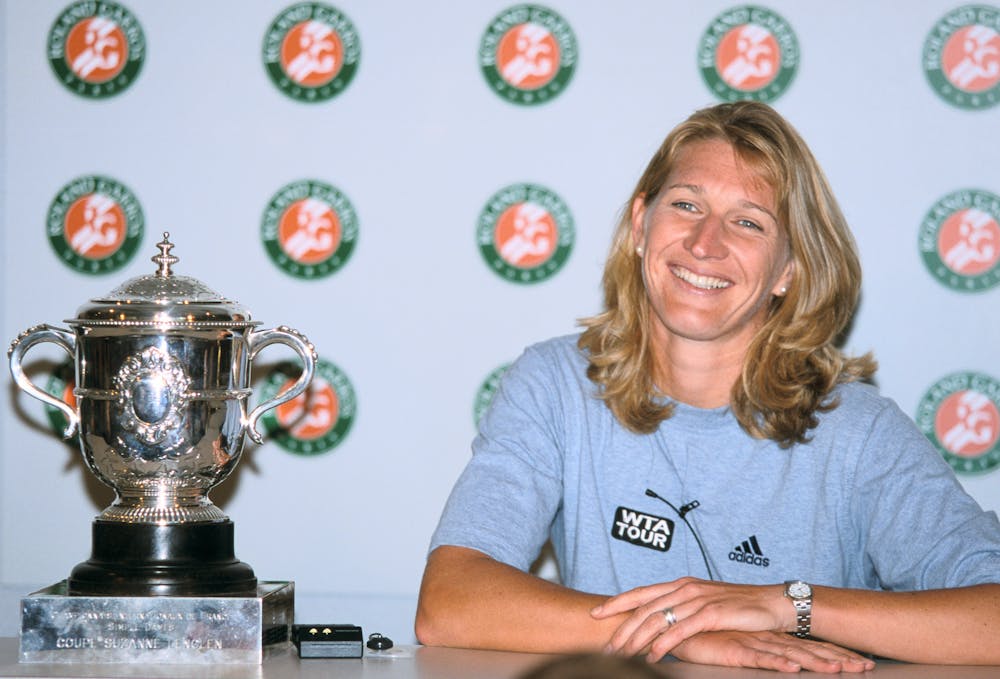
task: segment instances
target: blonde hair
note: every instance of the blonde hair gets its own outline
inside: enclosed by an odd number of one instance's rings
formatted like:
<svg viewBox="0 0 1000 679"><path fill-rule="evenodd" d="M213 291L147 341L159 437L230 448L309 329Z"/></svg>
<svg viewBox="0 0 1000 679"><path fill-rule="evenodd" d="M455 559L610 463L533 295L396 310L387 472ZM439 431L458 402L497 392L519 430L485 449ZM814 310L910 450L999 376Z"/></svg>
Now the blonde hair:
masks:
<svg viewBox="0 0 1000 679"><path fill-rule="evenodd" d="M680 149L692 141L720 139L732 145L739 159L774 189L778 221L786 230L795 269L786 296L772 298L768 318L749 344L740 377L732 387L730 405L741 426L754 437L772 439L784 447L808 440L807 431L817 424L816 412L837 406L828 396L838 383L871 377L877 367L870 354L855 358L844 355L835 344L849 323L859 298L861 271L853 237L819 165L796 130L769 106L756 102L725 103L697 111L669 134L646 167L619 220L603 275L604 312L580 321L584 329L578 344L589 356L588 377L599 386L598 393L624 427L638 433L652 433L674 408L655 388L648 326L650 309L631 233L631 206L640 199L647 207L654 202L674 164Z"/></svg>

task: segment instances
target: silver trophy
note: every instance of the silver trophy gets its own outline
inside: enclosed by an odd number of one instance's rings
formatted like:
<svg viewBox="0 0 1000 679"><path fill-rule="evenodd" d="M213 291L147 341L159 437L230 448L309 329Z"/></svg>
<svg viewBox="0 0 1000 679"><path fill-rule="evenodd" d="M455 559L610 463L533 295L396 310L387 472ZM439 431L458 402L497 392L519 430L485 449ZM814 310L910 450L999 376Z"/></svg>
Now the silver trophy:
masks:
<svg viewBox="0 0 1000 679"><path fill-rule="evenodd" d="M93 521L92 558L76 566L67 581L69 596L256 596L257 581L252 568L234 558L232 521L209 499L208 492L232 472L239 460L246 435L260 443L257 423L264 412L300 395L314 377L315 349L302 334L286 327L261 330L243 306L223 298L194 278L175 275L171 267L178 262L166 232L154 260L156 273L131 279L105 296L81 306L75 319L66 320L72 331L41 324L16 337L9 350L10 370L20 389L62 412L68 420L65 437L78 433L85 464L104 483L116 490L116 500ZM69 353L75 361L76 408L35 386L22 370L22 360L31 347L42 342L56 343ZM269 400L249 409L251 364L263 347L277 343L289 346L302 358L302 374L290 387Z"/></svg>

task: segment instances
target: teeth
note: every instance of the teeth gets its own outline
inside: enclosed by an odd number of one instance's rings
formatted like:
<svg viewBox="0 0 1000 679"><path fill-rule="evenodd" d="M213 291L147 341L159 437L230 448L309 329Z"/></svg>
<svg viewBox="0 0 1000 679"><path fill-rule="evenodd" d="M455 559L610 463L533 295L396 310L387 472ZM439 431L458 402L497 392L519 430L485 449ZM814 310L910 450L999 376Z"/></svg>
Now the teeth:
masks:
<svg viewBox="0 0 1000 679"><path fill-rule="evenodd" d="M698 275L686 269L678 267L670 269L677 277L694 286L703 289L719 289L728 287L732 284L725 280L708 276Z"/></svg>

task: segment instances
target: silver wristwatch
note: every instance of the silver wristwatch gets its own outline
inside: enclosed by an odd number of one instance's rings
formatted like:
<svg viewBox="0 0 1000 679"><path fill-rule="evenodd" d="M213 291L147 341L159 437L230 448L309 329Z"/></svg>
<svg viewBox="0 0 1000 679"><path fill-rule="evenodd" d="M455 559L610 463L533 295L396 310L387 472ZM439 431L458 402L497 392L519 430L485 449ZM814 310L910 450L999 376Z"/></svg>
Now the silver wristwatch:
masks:
<svg viewBox="0 0 1000 679"><path fill-rule="evenodd" d="M811 628L812 589L809 584L800 580L786 581L784 595L791 600L796 610L796 628L793 634L800 638L806 638L810 636Z"/></svg>

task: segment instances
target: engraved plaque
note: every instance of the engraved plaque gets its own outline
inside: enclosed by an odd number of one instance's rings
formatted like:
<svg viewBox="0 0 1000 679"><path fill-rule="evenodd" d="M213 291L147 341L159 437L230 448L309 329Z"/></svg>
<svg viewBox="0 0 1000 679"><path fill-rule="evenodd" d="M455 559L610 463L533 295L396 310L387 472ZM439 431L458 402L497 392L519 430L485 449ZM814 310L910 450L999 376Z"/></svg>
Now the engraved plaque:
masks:
<svg viewBox="0 0 1000 679"><path fill-rule="evenodd" d="M57 584L29 595L21 600L20 661L31 663L260 664L268 651L288 644L294 616L294 582L259 582L257 597L164 597L68 596L66 580Z"/></svg>

